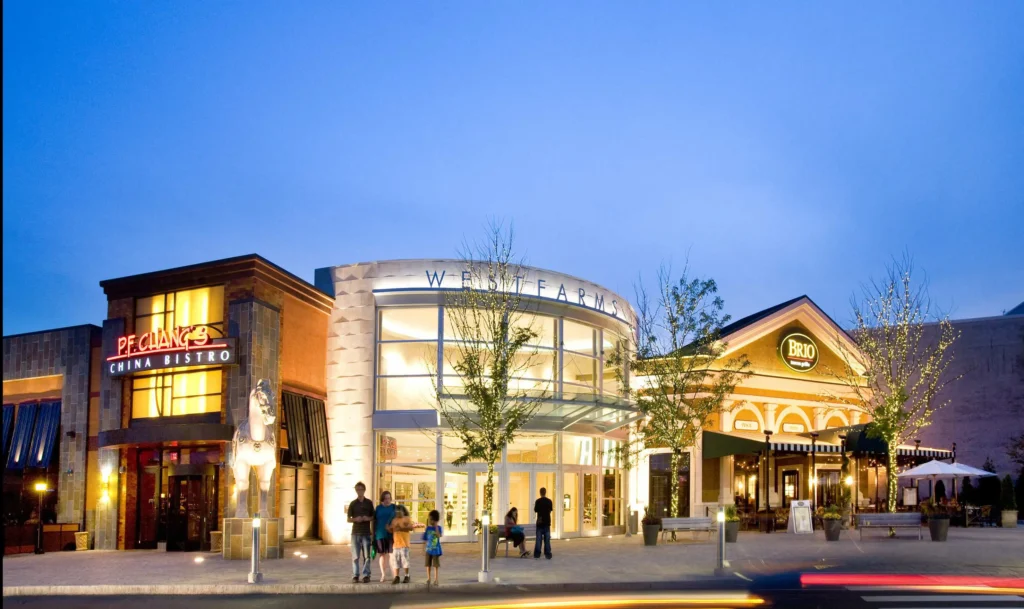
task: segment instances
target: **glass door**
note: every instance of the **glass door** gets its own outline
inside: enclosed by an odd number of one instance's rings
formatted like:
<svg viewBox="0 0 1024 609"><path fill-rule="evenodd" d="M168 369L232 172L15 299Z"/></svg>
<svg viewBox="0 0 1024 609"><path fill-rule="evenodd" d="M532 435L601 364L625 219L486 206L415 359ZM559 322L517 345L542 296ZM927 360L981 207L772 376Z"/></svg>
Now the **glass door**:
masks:
<svg viewBox="0 0 1024 609"><path fill-rule="evenodd" d="M580 512L579 473L575 472L563 472L563 485L561 490L562 496L562 525L561 532L563 537L570 536L578 536L580 529Z"/></svg>
<svg viewBox="0 0 1024 609"><path fill-rule="evenodd" d="M599 477L598 472L584 471L583 476L582 499L583 535L599 535L601 531L601 515L599 511L598 503L600 494L599 485Z"/></svg>
<svg viewBox="0 0 1024 609"><path fill-rule="evenodd" d="M468 539L469 534L471 495L472 490L469 483L469 471L444 471L443 494L443 518L446 537L460 537L464 536Z"/></svg>

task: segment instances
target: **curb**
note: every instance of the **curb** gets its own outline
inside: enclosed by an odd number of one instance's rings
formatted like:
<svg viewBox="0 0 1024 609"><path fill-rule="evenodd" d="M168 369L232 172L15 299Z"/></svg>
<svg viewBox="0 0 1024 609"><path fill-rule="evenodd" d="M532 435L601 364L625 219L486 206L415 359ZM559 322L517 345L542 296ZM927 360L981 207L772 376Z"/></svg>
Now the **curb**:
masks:
<svg viewBox="0 0 1024 609"><path fill-rule="evenodd" d="M185 596L308 595L388 594L403 594L429 592L446 593L465 593L576 592L629 591L693 589L712 585L716 587L745 588L747 583L733 577L709 576L681 581L567 583L548 584L480 583L456 583L434 586L421 583L400 584L284 584L276 583L250 584L100 585L11 586L3 588L3 597L72 596Z"/></svg>

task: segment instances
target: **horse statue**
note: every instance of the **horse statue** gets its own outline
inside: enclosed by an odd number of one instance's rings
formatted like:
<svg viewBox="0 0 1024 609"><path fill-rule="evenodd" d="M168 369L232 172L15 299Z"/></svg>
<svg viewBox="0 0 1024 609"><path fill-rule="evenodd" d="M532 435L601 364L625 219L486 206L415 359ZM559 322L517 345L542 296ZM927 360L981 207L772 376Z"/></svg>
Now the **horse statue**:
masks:
<svg viewBox="0 0 1024 609"><path fill-rule="evenodd" d="M239 423L232 440L233 452L233 463L232 468L238 493L236 511L236 518L248 518L247 505L250 468L256 467L259 489L258 515L266 518L267 498L277 463L275 422L277 417L270 381L266 379L260 379L249 395L247 418Z"/></svg>

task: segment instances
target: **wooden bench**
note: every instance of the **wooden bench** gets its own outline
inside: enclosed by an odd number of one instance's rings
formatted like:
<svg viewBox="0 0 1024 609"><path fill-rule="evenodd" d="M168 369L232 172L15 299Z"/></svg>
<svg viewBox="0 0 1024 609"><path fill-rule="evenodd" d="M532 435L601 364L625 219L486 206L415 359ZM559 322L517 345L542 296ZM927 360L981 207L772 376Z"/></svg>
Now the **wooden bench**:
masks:
<svg viewBox="0 0 1024 609"><path fill-rule="evenodd" d="M712 534L716 529L715 521L711 518L662 518L662 540L664 541L665 534L668 532L687 531L694 533L694 538L697 531L705 531L709 533L709 541Z"/></svg>
<svg viewBox="0 0 1024 609"><path fill-rule="evenodd" d="M857 527L860 531L860 535L862 540L864 529L873 528L891 529L902 528L912 528L917 529L919 536L919 540L922 539L921 524L921 514L916 512L906 512L902 513L887 513L857 514L856 519Z"/></svg>
<svg viewBox="0 0 1024 609"><path fill-rule="evenodd" d="M524 538L522 550L526 550L525 545L527 539L536 539L536 524L523 524L518 526L523 529ZM505 527L501 526L499 529L498 543L504 543L505 547L505 557L508 557L510 541L505 535Z"/></svg>

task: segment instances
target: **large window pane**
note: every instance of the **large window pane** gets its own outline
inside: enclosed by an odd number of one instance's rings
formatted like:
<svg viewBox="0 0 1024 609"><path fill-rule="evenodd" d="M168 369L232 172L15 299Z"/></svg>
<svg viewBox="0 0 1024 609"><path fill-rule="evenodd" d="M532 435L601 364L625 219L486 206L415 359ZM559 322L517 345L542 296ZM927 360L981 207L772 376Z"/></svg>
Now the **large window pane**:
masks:
<svg viewBox="0 0 1024 609"><path fill-rule="evenodd" d="M421 375L427 375L436 373L437 344L433 342L413 342L409 343L380 343L379 351L378 374L382 376Z"/></svg>
<svg viewBox="0 0 1024 609"><path fill-rule="evenodd" d="M380 315L380 325L379 340L438 340L438 307L420 307L418 308L382 308Z"/></svg>
<svg viewBox="0 0 1024 609"><path fill-rule="evenodd" d="M421 377L383 377L378 379L378 385L377 406L378 410L424 410L436 408L436 395L433 377L423 376Z"/></svg>
<svg viewBox="0 0 1024 609"><path fill-rule="evenodd" d="M556 339L557 318L543 316L527 313L521 313L514 321L515 326L531 330L535 336L528 344L541 347L554 348L557 346Z"/></svg>
<svg viewBox="0 0 1024 609"><path fill-rule="evenodd" d="M562 445L562 455L563 463L569 465L594 465L595 439L590 437L582 436L576 436L568 434L563 434Z"/></svg>
<svg viewBox="0 0 1024 609"><path fill-rule="evenodd" d="M563 325L564 332L563 343L563 349L592 356L596 356L596 332L593 327L568 320L564 320Z"/></svg>
<svg viewBox="0 0 1024 609"><path fill-rule="evenodd" d="M465 452L464 444L460 439L452 434L446 434L441 438L442 446L442 462L450 464L462 456ZM482 459L474 459L469 462L482 462Z"/></svg>
<svg viewBox="0 0 1024 609"><path fill-rule="evenodd" d="M507 459L509 463L531 463L552 464L556 462L556 451L555 436L551 434L519 434L511 444L507 445Z"/></svg>
<svg viewBox="0 0 1024 609"><path fill-rule="evenodd" d="M459 341L463 340L478 341L488 341L491 335L492 327L497 325L496 314L485 310L475 310L471 309L461 310L454 308L445 308L444 315L444 341Z"/></svg>
<svg viewBox="0 0 1024 609"><path fill-rule="evenodd" d="M469 481L469 473L464 471L445 471L444 476L444 506L443 514L446 535L468 535L469 529L468 513Z"/></svg>
<svg viewBox="0 0 1024 609"><path fill-rule="evenodd" d="M207 369L195 371L160 375L140 376L133 378L132 418L149 418L163 416L174 416L212 412L219 412L221 408L222 373L221 369Z"/></svg>
<svg viewBox="0 0 1024 609"><path fill-rule="evenodd" d="M384 462L403 463L436 463L436 434L432 431L387 431L377 433L378 441L377 460L380 464Z"/></svg>
<svg viewBox="0 0 1024 609"><path fill-rule="evenodd" d="M597 360L593 358L576 354L566 351L563 355L563 379L565 383L570 383L574 385L583 385L591 387L596 387L596 370Z"/></svg>
<svg viewBox="0 0 1024 609"><path fill-rule="evenodd" d="M533 519L530 486L530 472L509 472L509 487L508 492L509 502L501 511L500 517L496 522L500 525L504 524L504 517L507 513L513 507L517 508L518 514L518 524L529 524Z"/></svg>
<svg viewBox="0 0 1024 609"><path fill-rule="evenodd" d="M373 498L376 504L380 493L386 490L391 492L394 501L407 507L417 528L422 530L426 525L430 511L437 509L436 492L436 467L432 464L421 466L381 466L377 468L378 475L377 496ZM410 539L416 539L418 535L413 535Z"/></svg>
<svg viewBox="0 0 1024 609"><path fill-rule="evenodd" d="M620 470L610 469L604 469L602 514L603 518L603 526L617 526L621 524L622 510L622 499L621 474Z"/></svg>

